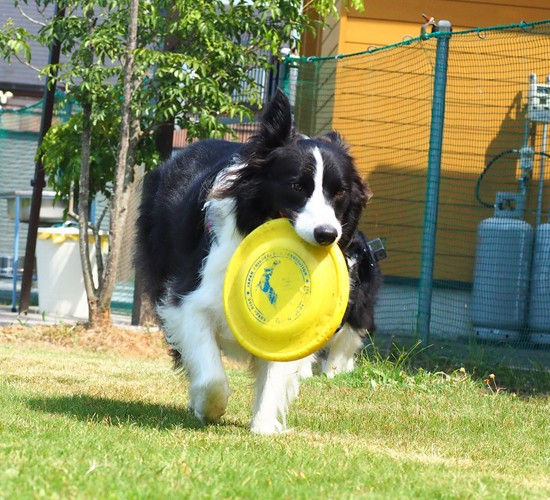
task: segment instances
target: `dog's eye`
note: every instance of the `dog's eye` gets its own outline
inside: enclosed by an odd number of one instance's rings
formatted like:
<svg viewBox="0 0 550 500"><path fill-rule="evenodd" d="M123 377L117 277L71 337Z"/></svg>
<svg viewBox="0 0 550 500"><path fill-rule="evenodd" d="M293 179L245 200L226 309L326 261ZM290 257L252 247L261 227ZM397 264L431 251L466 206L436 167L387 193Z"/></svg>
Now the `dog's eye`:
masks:
<svg viewBox="0 0 550 500"><path fill-rule="evenodd" d="M296 191L300 192L304 190L304 188L302 184L298 183L293 183L292 186L292 188Z"/></svg>
<svg viewBox="0 0 550 500"><path fill-rule="evenodd" d="M345 195L346 192L345 189L341 188L335 192L335 196L337 197L341 197Z"/></svg>

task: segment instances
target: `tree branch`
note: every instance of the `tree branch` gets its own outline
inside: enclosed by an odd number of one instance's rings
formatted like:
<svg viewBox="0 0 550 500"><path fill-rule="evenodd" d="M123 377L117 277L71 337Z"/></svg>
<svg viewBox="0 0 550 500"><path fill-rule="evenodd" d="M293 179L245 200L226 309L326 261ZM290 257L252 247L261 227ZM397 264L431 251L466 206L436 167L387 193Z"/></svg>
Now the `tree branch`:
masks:
<svg viewBox="0 0 550 500"><path fill-rule="evenodd" d="M38 73L40 73L41 69L34 66L28 62L22 59L16 54L14 54L15 59L17 59L20 63L29 68L37 72Z"/></svg>
<svg viewBox="0 0 550 500"><path fill-rule="evenodd" d="M46 24L42 22L36 20L32 18L24 12L20 5L17 5L17 7L22 16L26 19L33 24L35 24L43 27L47 25Z"/></svg>

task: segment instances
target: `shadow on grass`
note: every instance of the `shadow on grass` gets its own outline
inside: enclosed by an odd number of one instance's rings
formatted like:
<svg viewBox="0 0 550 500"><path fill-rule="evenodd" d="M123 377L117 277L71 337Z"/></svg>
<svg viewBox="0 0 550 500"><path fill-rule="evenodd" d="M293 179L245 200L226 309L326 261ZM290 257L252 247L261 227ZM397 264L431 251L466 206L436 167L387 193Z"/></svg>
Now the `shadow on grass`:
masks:
<svg viewBox="0 0 550 500"><path fill-rule="evenodd" d="M180 428L198 430L208 428L200 423L189 409L144 402L129 402L106 398L83 395L69 396L34 398L28 400L27 405L31 410L44 413L66 415L79 421L96 423L108 426L133 426L148 427L158 429L175 429ZM240 424L233 422L226 422L222 421L219 425L239 426Z"/></svg>

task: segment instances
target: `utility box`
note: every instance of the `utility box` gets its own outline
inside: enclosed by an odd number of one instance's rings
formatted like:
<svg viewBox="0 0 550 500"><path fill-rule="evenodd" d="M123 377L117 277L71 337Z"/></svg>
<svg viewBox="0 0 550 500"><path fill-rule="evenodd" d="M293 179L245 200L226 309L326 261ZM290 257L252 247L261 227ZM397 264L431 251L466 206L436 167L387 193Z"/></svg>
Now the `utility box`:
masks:
<svg viewBox="0 0 550 500"><path fill-rule="evenodd" d="M62 316L69 316L81 319L88 319L88 307L80 256L78 236L78 228L72 227L53 227L49 228L39 228L36 250L39 308L40 312ZM97 284L97 266L95 257L96 252L91 233L90 234L90 251L94 280ZM107 236L102 234L102 248L107 246Z"/></svg>
<svg viewBox="0 0 550 500"><path fill-rule="evenodd" d="M52 224L64 221L64 212L67 207L67 203L59 200L56 201L54 192L45 190L42 194L42 198L40 212L40 224ZM8 200L8 216L11 220L15 220L16 204L16 198L19 198L20 208L20 222L29 222L33 191L29 190L19 190L0 194Z"/></svg>

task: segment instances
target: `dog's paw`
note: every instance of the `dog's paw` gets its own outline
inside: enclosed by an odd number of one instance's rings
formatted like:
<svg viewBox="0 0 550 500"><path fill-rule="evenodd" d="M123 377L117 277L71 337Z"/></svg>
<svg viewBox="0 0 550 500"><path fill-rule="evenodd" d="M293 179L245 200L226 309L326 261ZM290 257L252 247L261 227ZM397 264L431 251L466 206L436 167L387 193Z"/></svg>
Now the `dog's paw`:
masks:
<svg viewBox="0 0 550 500"><path fill-rule="evenodd" d="M354 362L353 358L347 360L343 359L338 360L334 360L331 362L327 362L324 368L323 373L330 379L335 377L336 375L350 372L354 370Z"/></svg>
<svg viewBox="0 0 550 500"><path fill-rule="evenodd" d="M210 382L203 386L196 387L191 390L191 398L188 406L194 413L197 418L204 424L217 423L225 413L229 397L231 393L226 380Z"/></svg>
<svg viewBox="0 0 550 500"><path fill-rule="evenodd" d="M324 376L325 374L327 378L331 379L335 377L337 375L343 371L337 367L333 365L334 366L328 367L323 371Z"/></svg>

